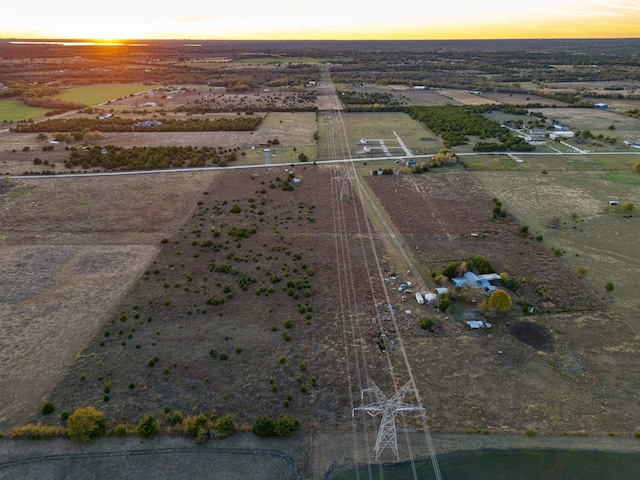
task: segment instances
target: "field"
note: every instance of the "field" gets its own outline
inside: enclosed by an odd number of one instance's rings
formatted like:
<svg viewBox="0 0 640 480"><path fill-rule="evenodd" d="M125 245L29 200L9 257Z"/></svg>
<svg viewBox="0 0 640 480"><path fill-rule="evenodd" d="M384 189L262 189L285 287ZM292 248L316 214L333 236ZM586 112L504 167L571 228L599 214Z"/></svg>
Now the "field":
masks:
<svg viewBox="0 0 640 480"><path fill-rule="evenodd" d="M39 120L43 118L48 109L31 107L26 106L24 103L18 100L0 100L0 122L12 122L21 121L29 119L35 120Z"/></svg>
<svg viewBox="0 0 640 480"><path fill-rule="evenodd" d="M106 85L95 85L74 87L63 90L60 94L56 95L56 97L69 102L85 104L91 106L101 104L121 97L125 97L133 94L137 94L154 89L156 86L148 85L112 85L108 84Z"/></svg>
<svg viewBox="0 0 640 480"><path fill-rule="evenodd" d="M0 434L26 422L65 426L61 414L90 404L103 411L109 428L154 416L160 421L164 435L140 448L135 437L103 439L86 447L66 447L101 457L99 476L134 473L144 466L152 476L163 476L157 465L167 460L176 473L187 462L196 474L219 467L232 478L329 478L342 467L360 463L380 472L370 457L380 419L352 412L370 378L387 394L413 380L439 453L483 450L487 457L458 453L443 457L443 472L466 477L467 461L484 468L501 460L487 449L572 447L638 452L640 422L637 395L640 379L638 215L608 203L612 200L640 205L640 176L631 172L640 157L621 140L640 139L640 121L611 111L567 108L533 109L570 128L618 138L615 143L572 139L568 142L592 153L579 153L555 141L531 153L473 154L474 139L454 149L464 163L413 175L401 167L410 156L433 154L444 148L440 138L401 112L346 113L333 94L328 65L319 65L317 92L296 104L295 93L268 86L304 67L225 63L210 66L206 55L188 59L174 70L168 56L157 63L186 84L175 92L127 96L142 91L155 65L130 63L125 74L137 76L126 87L121 83L66 90L70 101L94 104L120 98L97 110L130 116L219 117L251 114L265 116L255 132L106 133L96 145L217 147L238 150L238 159L227 168L195 172L162 172L104 177L20 178L19 174L34 169L34 157L46 160L46 167L60 173L69 148L84 146L82 141L54 145L34 134L1 133L0 172L13 175L0 179L0 371ZM407 103L425 105L542 102L543 98L520 94L472 95L471 70L448 70L445 57L409 57L406 63L382 51L359 56L377 66L341 65L334 69L346 88L372 93L387 91ZM508 314L491 313L481 292L454 289L442 269L477 255L488 259L514 302ZM201 414L231 414L243 432L227 441L212 439L206 447L214 460L202 460L170 419ZM422 416L410 414L399 418L401 459L429 457ZM249 431L258 415L299 417L302 431L289 440L255 438ZM417 303L401 284L410 280L418 290L446 286L453 305L447 310ZM544 464L579 466L589 458L525 453L503 469ZM121 470L110 470L99 445L141 456L137 466L123 457ZM410 90L432 71L421 66L437 60L437 86L452 75L451 88ZM235 94L211 85L241 86L242 75L254 74L266 83L248 93ZM18 442L0 444L0 478L6 461L22 456ZM53 462L62 476L87 464L62 455ZM298 109L316 101L319 112L261 112L257 106ZM309 49L286 59L295 63L325 57L320 50ZM154 445L167 446L161 461L139 450ZM19 462L17 473L37 477L41 471ZM627 459L603 455L597 465L609 466ZM482 318L491 326L473 331L466 322ZM501 122L520 117L493 112L490 117ZM40 412L45 400L56 406L52 416ZM272 148L272 166L265 165L264 148ZM393 175L371 175L378 168L393 169ZM367 84L372 72L387 84ZM322 163L351 156L359 162ZM426 318L435 322L431 330L419 327ZM114 66L108 74L118 79L123 73ZM394 460L387 451L382 462Z"/></svg>

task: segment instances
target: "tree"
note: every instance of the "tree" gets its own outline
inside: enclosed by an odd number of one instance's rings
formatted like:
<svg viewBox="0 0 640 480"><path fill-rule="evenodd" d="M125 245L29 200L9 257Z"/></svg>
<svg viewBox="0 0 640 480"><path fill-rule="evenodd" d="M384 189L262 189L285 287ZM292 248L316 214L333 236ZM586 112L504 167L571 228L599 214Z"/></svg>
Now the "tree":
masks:
<svg viewBox="0 0 640 480"><path fill-rule="evenodd" d="M489 298L489 307L493 309L497 313L505 313L509 311L511 307L512 303L511 298L507 292L503 290L495 290Z"/></svg>
<svg viewBox="0 0 640 480"><path fill-rule="evenodd" d="M449 309L452 303L451 299L447 297L445 297L441 299L439 305L440 310L444 312L448 309Z"/></svg>
<svg viewBox="0 0 640 480"><path fill-rule="evenodd" d="M148 415L143 418L137 426L136 431L139 436L143 438L152 438L158 433L159 429L159 422L154 416Z"/></svg>
<svg viewBox="0 0 640 480"><path fill-rule="evenodd" d="M106 426L103 413L92 407L78 408L67 420L68 427L67 432L68 436L74 441L79 442L86 441L100 437L106 433Z"/></svg>

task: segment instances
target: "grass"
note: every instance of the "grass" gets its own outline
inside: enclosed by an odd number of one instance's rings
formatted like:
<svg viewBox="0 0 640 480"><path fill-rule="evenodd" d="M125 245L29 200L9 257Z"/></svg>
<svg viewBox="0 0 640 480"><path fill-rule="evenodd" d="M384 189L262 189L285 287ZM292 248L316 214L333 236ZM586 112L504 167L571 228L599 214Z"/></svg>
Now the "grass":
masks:
<svg viewBox="0 0 640 480"><path fill-rule="evenodd" d="M60 93L56 97L70 102L86 104L92 106L130 95L150 90L156 87L154 86L138 84L118 84L116 85L94 85L78 87L73 87L65 90Z"/></svg>
<svg viewBox="0 0 640 480"><path fill-rule="evenodd" d="M595 480L603 478L630 479L637 479L637 472L640 467L640 456L636 454L584 451L548 450L513 450L509 451L487 450L480 450L441 455L437 458L443 478L462 478L470 480L491 478L497 480L509 479L530 480L544 478L548 480L566 480L578 478L585 480ZM372 468L373 479L390 478L399 480L415 478L410 463L405 464L383 465L380 469ZM435 478L431 461L425 460L415 463L417 477L423 479ZM335 480L355 478L355 470L346 470L328 478ZM366 468L361 465L360 472Z"/></svg>
<svg viewBox="0 0 640 480"><path fill-rule="evenodd" d="M0 122L13 122L31 119L34 120L39 120L45 117L45 112L52 111L49 109L30 107L19 100L2 100L0 103Z"/></svg>

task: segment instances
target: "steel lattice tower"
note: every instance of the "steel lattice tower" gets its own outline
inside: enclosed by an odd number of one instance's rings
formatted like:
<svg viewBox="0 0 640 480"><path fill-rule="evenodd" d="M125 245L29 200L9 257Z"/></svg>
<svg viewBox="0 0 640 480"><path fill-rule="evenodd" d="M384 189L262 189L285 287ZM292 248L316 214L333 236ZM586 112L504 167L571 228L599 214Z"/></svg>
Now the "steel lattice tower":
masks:
<svg viewBox="0 0 640 480"><path fill-rule="evenodd" d="M375 396L376 402L365 406L353 408L352 415L355 415L355 411L365 411L374 416L382 412L382 417L375 446L376 460L377 462L386 447L391 447L396 456L399 461L395 417L398 412L419 411L424 411L424 408L409 404L404 402L406 394L412 392L417 394L418 390L411 387L411 382L407 383L390 398L386 396L374 382L370 379L369 381L371 386L362 391L362 399L366 392L371 393Z"/></svg>

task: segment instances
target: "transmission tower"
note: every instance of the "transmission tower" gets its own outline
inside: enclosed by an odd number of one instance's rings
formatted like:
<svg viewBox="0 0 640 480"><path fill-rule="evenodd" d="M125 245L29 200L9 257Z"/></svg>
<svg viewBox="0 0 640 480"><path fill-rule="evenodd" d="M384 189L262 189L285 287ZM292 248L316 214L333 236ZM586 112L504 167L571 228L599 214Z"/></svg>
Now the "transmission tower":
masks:
<svg viewBox="0 0 640 480"><path fill-rule="evenodd" d="M341 183L341 186L340 199L349 198L349 185L350 177L348 173L344 172L341 176L331 178Z"/></svg>
<svg viewBox="0 0 640 480"><path fill-rule="evenodd" d="M376 462L386 447L390 447L395 454L397 460L399 460L395 417L398 412L419 411L424 411L424 408L409 404L404 402L405 395L410 392L417 393L417 389L411 387L411 381L406 384L389 399L371 379L370 379L370 387L363 390L361 395L364 400L364 393L371 393L375 396L376 402L365 406L353 408L352 415L355 415L355 411L365 411L374 416L382 412L382 417L375 446Z"/></svg>

